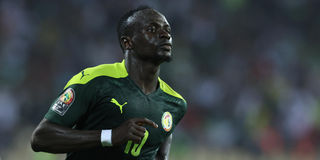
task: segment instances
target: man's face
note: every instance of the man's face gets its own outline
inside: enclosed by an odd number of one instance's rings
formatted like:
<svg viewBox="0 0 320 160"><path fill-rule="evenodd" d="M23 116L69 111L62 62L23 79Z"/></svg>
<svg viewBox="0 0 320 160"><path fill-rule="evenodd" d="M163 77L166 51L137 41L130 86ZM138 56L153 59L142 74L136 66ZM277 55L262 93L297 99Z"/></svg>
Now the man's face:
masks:
<svg viewBox="0 0 320 160"><path fill-rule="evenodd" d="M172 56L171 55L172 41L171 34L171 29L165 17L160 13L150 9L146 9L136 13L136 14L132 20L134 23L133 28L134 26L132 40L134 53L140 58L144 60L150 60L155 62L160 63L164 61L170 61Z"/></svg>

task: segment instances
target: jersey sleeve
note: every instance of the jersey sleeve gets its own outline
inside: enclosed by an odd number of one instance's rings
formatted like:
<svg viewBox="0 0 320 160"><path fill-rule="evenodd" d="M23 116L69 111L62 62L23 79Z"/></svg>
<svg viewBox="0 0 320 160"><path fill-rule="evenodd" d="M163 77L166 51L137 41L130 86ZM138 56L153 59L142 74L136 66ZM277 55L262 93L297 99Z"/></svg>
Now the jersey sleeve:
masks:
<svg viewBox="0 0 320 160"><path fill-rule="evenodd" d="M85 85L79 84L75 84L70 86L69 86L63 90L62 94L54 101L50 108L48 112L46 113L45 118L51 122L65 126L67 126L72 127L87 111L88 110L91 99L90 92L87 88L89 88Z"/></svg>

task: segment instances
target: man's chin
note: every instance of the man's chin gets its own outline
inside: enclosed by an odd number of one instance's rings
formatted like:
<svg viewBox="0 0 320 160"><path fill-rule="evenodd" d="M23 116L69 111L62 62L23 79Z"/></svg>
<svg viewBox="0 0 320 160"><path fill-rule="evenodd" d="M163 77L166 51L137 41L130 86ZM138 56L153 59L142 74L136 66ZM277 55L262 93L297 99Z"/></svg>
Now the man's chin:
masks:
<svg viewBox="0 0 320 160"><path fill-rule="evenodd" d="M170 51L161 51L163 52L159 52L157 56L155 58L156 60L162 62L160 63L164 62L168 62L172 61L172 55Z"/></svg>
<svg viewBox="0 0 320 160"><path fill-rule="evenodd" d="M148 61L149 61L155 64L159 65L164 62L168 62L172 61L172 56L171 52L167 51L168 52L162 51L160 52L159 52L151 56L147 56L143 57L144 56L138 56L141 60Z"/></svg>
<svg viewBox="0 0 320 160"><path fill-rule="evenodd" d="M171 62L172 60L172 56L170 56L172 55L168 56L163 60L166 62Z"/></svg>

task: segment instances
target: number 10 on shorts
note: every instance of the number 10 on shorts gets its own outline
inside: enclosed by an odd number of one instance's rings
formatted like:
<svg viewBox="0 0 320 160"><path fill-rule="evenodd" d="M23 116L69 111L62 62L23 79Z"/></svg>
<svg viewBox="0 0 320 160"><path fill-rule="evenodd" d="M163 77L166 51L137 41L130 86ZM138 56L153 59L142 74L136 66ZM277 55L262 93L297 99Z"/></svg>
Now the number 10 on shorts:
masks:
<svg viewBox="0 0 320 160"><path fill-rule="evenodd" d="M145 134L140 144L134 144L131 150L131 155L135 157L139 156L140 154L140 152L147 139L149 135L149 132L146 130ZM133 141L129 140L126 146L124 153L128 154L132 144L132 142Z"/></svg>

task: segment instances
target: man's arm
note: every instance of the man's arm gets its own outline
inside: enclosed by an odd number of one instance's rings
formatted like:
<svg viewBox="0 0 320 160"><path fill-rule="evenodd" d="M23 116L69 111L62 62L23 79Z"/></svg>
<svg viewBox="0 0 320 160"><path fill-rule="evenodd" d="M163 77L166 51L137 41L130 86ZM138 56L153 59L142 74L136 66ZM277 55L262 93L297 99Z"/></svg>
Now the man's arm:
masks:
<svg viewBox="0 0 320 160"><path fill-rule="evenodd" d="M172 139L172 133L171 135L167 137L167 139L163 142L158 151L156 156L156 160L167 160L169 159L169 155Z"/></svg>
<svg viewBox="0 0 320 160"><path fill-rule="evenodd" d="M38 126L34 131L31 138L31 146L33 150L37 152L40 151L52 153L62 153L73 152L101 146L101 130L77 130L66 127L49 122L47 119L43 119ZM118 127L112 130L112 145L119 145L124 143L130 140L138 144L141 140L144 135L146 129L141 125L149 125L157 128L156 124L150 120L145 118L135 118L127 121L123 123Z"/></svg>
<svg viewBox="0 0 320 160"><path fill-rule="evenodd" d="M45 119L43 119L38 126L34 131L31 138L31 146L33 150L37 152L40 151L54 153L63 153L82 150L85 149L101 146L100 137L101 131L96 130L86 131L73 130L73 129L52 123Z"/></svg>

